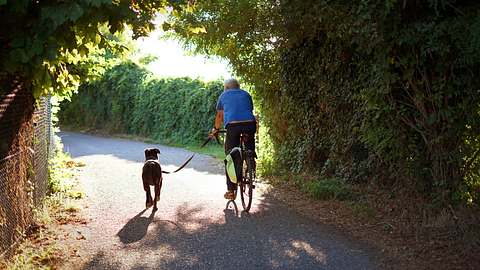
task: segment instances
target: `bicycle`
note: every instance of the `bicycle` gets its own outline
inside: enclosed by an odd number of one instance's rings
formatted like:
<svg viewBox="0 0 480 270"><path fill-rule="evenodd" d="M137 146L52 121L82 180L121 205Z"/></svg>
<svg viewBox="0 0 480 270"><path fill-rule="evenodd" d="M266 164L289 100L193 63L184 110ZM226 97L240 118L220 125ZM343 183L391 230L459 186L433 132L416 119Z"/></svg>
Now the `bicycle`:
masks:
<svg viewBox="0 0 480 270"><path fill-rule="evenodd" d="M243 207L246 212L250 210L253 198L253 190L255 189L256 171L256 167L255 154L253 150L246 149L245 142L250 139L256 139L254 138L249 138L249 134L242 133L240 136L240 145L242 161L242 176L239 180L237 184L238 188L234 193L234 200L236 199L238 190L240 190L240 195ZM219 133L226 133L226 130L220 130Z"/></svg>

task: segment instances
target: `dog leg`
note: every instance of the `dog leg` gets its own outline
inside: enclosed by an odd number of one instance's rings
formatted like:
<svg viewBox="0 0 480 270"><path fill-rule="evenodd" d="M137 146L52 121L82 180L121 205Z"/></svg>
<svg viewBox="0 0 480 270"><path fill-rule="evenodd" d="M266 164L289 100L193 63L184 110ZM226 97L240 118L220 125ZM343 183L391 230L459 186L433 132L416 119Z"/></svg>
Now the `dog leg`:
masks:
<svg viewBox="0 0 480 270"><path fill-rule="evenodd" d="M158 198L157 196L157 192L155 189L156 201L158 201L160 200L160 194L162 186L162 181L163 183L162 179L160 179L158 191Z"/></svg>
<svg viewBox="0 0 480 270"><path fill-rule="evenodd" d="M148 208L152 206L153 205L152 198L151 194L150 187L149 185L144 183L144 189L146 193L146 208Z"/></svg>
<svg viewBox="0 0 480 270"><path fill-rule="evenodd" d="M154 188L155 194L154 206L153 210L156 211L158 209L157 206L157 202L159 201L160 197L160 191L159 184L157 183Z"/></svg>

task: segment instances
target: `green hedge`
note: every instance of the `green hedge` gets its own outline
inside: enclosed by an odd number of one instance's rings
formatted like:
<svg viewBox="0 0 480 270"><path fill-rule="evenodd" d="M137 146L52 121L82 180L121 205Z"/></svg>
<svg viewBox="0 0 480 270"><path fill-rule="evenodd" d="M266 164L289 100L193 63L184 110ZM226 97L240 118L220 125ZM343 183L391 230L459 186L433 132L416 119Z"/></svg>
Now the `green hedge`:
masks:
<svg viewBox="0 0 480 270"><path fill-rule="evenodd" d="M207 133L213 125L216 101L223 88L221 82L213 82L205 83L199 80L193 80L188 78L160 79L154 78L151 73L142 67L130 61L125 61L111 68L98 80L81 85L77 94L72 97L71 102L67 101L63 102L59 114L60 125L92 128L111 133L131 134L168 142L170 141L183 144L197 142L205 137Z"/></svg>
<svg viewBox="0 0 480 270"><path fill-rule="evenodd" d="M263 162L267 159L273 173L278 171L318 173L327 178L341 178L353 182L416 190L432 202L480 204L480 75L480 1L428 0L424 1L370 0L302 0L280 1L248 0L197 0L195 6L176 15L169 24L179 37L198 52L217 55L228 59L236 73L255 86L254 97L263 117L263 123L271 140L270 153L262 157Z"/></svg>

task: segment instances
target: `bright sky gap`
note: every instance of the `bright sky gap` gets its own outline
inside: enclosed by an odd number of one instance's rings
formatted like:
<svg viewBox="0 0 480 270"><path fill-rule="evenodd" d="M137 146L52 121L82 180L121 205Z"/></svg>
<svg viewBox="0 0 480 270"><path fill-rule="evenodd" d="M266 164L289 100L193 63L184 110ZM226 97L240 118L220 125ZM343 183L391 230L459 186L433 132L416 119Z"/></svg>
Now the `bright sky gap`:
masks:
<svg viewBox="0 0 480 270"><path fill-rule="evenodd" d="M228 61L217 58L198 55L192 55L185 51L182 46L177 40L164 38L164 33L161 29L160 24L156 30L151 33L148 37L139 38L136 42L136 46L138 51L139 57L151 55L158 58L146 66L151 72L160 77L184 77L197 78L206 81L210 81L220 79L225 79L233 76L227 62Z"/></svg>

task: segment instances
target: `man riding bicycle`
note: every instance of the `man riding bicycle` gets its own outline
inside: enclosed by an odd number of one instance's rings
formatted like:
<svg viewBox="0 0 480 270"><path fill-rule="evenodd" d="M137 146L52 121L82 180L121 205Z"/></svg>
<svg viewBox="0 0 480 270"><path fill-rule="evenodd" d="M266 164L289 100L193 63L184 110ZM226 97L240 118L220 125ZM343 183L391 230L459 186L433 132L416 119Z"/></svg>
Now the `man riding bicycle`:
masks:
<svg viewBox="0 0 480 270"><path fill-rule="evenodd" d="M222 121L226 130L225 149L225 155L229 154L232 149L240 145L240 135L245 133L248 137L244 143L247 150L255 151L255 143L254 136L257 128L256 125L256 119L253 113L253 102L249 93L241 89L239 83L236 79L229 79L224 82L224 91L220 96L217 103L214 127L211 132L211 136L216 136L221 127ZM227 191L224 195L225 199L231 200L235 200L235 193L238 184L231 182L227 172L226 173Z"/></svg>

